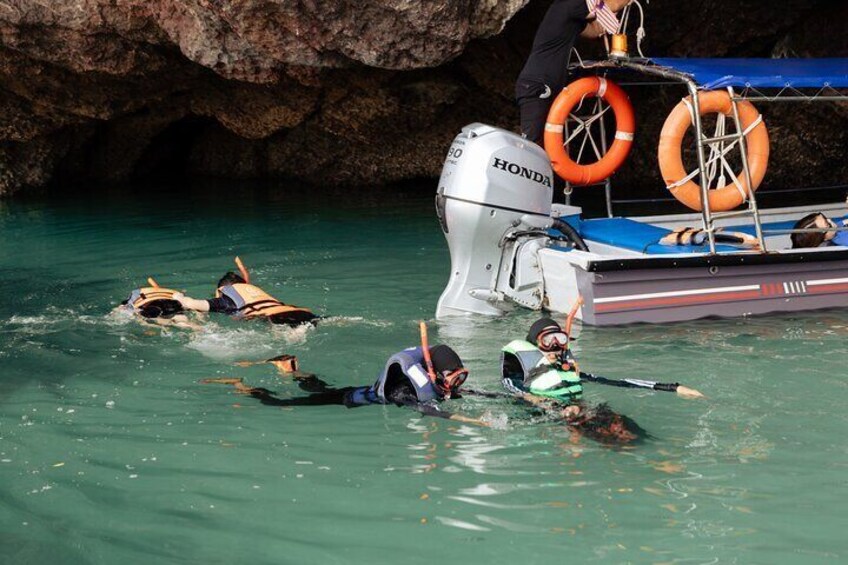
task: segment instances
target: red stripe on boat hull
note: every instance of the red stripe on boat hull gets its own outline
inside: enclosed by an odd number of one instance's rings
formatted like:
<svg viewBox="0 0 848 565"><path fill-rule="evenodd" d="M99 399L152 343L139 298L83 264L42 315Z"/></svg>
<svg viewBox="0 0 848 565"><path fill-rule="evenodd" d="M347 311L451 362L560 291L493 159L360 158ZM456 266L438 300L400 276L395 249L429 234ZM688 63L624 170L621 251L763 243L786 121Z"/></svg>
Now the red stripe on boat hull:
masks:
<svg viewBox="0 0 848 565"><path fill-rule="evenodd" d="M810 286L808 282L807 289L807 293L818 294L823 294L844 292L848 292L848 283L839 283L823 285Z"/></svg>
<svg viewBox="0 0 848 565"><path fill-rule="evenodd" d="M641 299L609 303L595 304L595 311L599 313L612 312L647 308L652 308L672 306L681 306L728 302L750 299L761 298L764 293L760 290L711 293L698 295L649 299Z"/></svg>

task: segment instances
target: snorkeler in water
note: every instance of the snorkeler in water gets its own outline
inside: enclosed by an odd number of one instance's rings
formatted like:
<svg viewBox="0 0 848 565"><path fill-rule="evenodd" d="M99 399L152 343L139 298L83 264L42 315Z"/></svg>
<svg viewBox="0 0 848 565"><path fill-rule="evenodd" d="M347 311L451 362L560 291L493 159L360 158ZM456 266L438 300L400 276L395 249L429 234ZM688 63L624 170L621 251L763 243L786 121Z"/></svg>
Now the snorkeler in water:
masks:
<svg viewBox="0 0 848 565"><path fill-rule="evenodd" d="M442 410L439 405L445 400L461 397L460 390L469 373L459 356L453 349L446 345L429 346L426 336L426 329L422 324L422 346L405 349L391 356L374 384L368 386L333 388L315 375L298 372L296 360L288 356L281 356L282 363L276 365L281 372L290 374L304 392L309 392L308 396L289 398L280 398L267 389L247 386L239 378L213 378L200 381L205 384L212 383L233 385L239 393L250 395L267 405L284 407L340 405L350 408L376 404L392 404L409 408L426 415L467 423L486 426L486 422Z"/></svg>
<svg viewBox="0 0 848 565"><path fill-rule="evenodd" d="M235 260L241 274L229 271L219 280L214 298L206 300L190 298L178 292L173 297L186 309L195 311L224 313L241 320L265 319L274 324L288 325L292 327L306 323L317 323L318 317L308 309L283 303L270 295L257 286L250 284L250 274L237 256Z"/></svg>
<svg viewBox="0 0 848 565"><path fill-rule="evenodd" d="M613 386L675 392L683 398L703 398L699 391L674 383L661 383L638 379L611 379L580 371L570 349L570 322L565 330L552 318L542 318L532 325L525 340L514 340L502 349L501 363L502 369L502 385L513 395L551 414L561 417L573 430L605 443L628 443L644 437L644 431L629 418L615 413L604 404L596 407L588 407L580 401L584 382L594 382Z"/></svg>
<svg viewBox="0 0 848 565"><path fill-rule="evenodd" d="M162 287L152 278L147 278L148 286L134 289L127 298L119 305L117 309L130 311L144 320L151 323L164 326L175 326L190 329L199 329L196 325L190 322L181 303L174 297L180 294L175 290Z"/></svg>

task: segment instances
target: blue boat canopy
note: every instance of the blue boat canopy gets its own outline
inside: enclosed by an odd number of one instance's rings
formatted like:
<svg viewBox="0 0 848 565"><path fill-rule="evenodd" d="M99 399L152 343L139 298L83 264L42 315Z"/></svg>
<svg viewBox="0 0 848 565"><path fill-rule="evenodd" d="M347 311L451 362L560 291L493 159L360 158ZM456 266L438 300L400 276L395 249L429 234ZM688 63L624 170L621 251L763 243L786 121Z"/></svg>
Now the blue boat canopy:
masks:
<svg viewBox="0 0 848 565"><path fill-rule="evenodd" d="M710 59L684 58L652 58L654 64L691 75L696 83L707 91L729 87L778 88L790 87L795 88L848 88L848 58L804 59L800 58L768 59L749 59L720 58Z"/></svg>

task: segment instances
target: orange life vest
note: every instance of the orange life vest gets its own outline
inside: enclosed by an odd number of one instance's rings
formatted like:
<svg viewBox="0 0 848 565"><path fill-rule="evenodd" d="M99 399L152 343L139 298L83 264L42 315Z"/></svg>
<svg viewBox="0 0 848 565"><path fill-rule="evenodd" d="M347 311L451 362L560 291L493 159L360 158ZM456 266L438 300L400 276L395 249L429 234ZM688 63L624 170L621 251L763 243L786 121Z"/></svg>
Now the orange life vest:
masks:
<svg viewBox="0 0 848 565"><path fill-rule="evenodd" d="M218 288L216 295L227 297L235 303L237 311L234 315L242 319L267 318L277 315L298 312L313 314L309 309L285 304L254 285L245 283L237 283Z"/></svg>
<svg viewBox="0 0 848 565"><path fill-rule="evenodd" d="M157 301L166 300L174 300L173 296L177 291L170 289L159 287L143 287L132 291L126 302L130 306L137 311Z"/></svg>
<svg viewBox="0 0 848 565"><path fill-rule="evenodd" d="M136 314L138 314L145 318L169 318L175 314L183 312L182 304L178 301L174 299L174 295L177 291L157 286L150 286L133 290L125 302L126 307Z"/></svg>

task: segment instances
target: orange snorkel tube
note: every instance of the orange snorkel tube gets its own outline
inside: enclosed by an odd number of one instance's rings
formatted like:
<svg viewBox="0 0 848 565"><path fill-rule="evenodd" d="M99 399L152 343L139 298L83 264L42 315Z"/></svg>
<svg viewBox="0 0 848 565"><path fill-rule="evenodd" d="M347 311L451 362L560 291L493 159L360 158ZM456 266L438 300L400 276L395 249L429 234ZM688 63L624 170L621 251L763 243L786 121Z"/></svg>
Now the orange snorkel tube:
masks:
<svg viewBox="0 0 848 565"><path fill-rule="evenodd" d="M469 373L466 368L461 367L440 379L437 375L432 360L428 340L426 322L420 321L419 325L424 362L429 377L434 387L441 392L444 396L449 398L452 394L460 388L465 381Z"/></svg>
<svg viewBox="0 0 848 565"><path fill-rule="evenodd" d="M570 352L571 330L572 330L573 322L579 309L583 303L582 295L578 295L577 299L573 305L567 317L565 330L567 338L566 352ZM572 362L576 373L580 373L579 365L573 355L569 353Z"/></svg>
<svg viewBox="0 0 848 565"><path fill-rule="evenodd" d="M151 287L156 288L160 288L160 286L152 277L148 277L147 280L148 283Z"/></svg>
<svg viewBox="0 0 848 565"><path fill-rule="evenodd" d="M240 258L241 257L235 256L235 263L239 270L243 279L244 279L245 283L250 283L250 278L249 273Z"/></svg>
<svg viewBox="0 0 848 565"><path fill-rule="evenodd" d="M437 386L437 378L430 354L426 323L422 320L419 324L422 349L426 368L430 379L433 384Z"/></svg>
<svg viewBox="0 0 848 565"><path fill-rule="evenodd" d="M580 307L583 303L582 295L578 295L577 299L573 305L567 317L565 331L569 341L570 341L571 337L571 332L574 319Z"/></svg>

